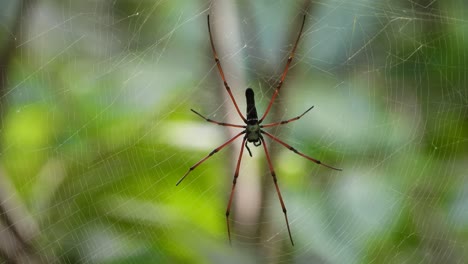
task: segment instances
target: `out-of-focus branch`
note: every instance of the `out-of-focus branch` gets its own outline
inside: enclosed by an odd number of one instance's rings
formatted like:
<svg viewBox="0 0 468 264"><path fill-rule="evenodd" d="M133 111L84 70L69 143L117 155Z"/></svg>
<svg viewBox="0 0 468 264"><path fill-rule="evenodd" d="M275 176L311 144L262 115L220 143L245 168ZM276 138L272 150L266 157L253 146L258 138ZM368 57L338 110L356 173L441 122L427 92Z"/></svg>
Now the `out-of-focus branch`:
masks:
<svg viewBox="0 0 468 264"><path fill-rule="evenodd" d="M277 195L272 189L271 177L268 172L265 177L261 177L261 204L259 207L260 214L258 223L262 223L257 228L258 232L256 236L259 240L255 242L261 243L268 240L268 236L270 227L265 224L271 222L267 218L268 214L265 208L277 208L277 210L281 209L279 204L276 206L267 206L265 203L270 200L270 195ZM254 63L258 61L254 60L249 62L251 69L262 70L264 76L272 76L271 78L267 79L258 80L264 89L261 93L265 94L264 98L268 101L271 97L284 68L284 62L281 66L271 63L266 66L262 60L261 63ZM283 117L284 109L281 105L280 101L277 100L268 117L269 120L274 121L280 120ZM288 34L284 36L283 42L287 43L292 42L297 38L298 30L298 23L301 21L298 19L299 22L295 23L291 23L291 27ZM303 0L296 14L298 18L305 14L309 16L311 7L311 0ZM254 58L258 57L265 58L269 56L265 54L267 49L260 48L260 40L252 44L259 48L255 49L265 53L264 55L254 54L250 56ZM289 254L277 254L273 252L282 252L281 244L276 244L274 251L271 247L268 254L274 254L278 255L289 256ZM275 160L278 154L278 148L270 147L270 154L273 162ZM283 99L287 98L287 94L292 91L286 87L281 90L280 96ZM248 28L251 30L250 35L255 36L258 34L258 28L253 24ZM285 249L290 246L289 239L284 239L285 243L284 251L289 251ZM277 259L278 262L288 262L291 260L285 259ZM276 75L271 74L276 71L274 70L279 68L281 72ZM251 12L253 8L247 8L245 12ZM267 165L265 161L264 168L266 168L260 171L266 171ZM279 131L280 127L275 128L275 132ZM292 226L292 234L294 238L294 229ZM253 13L250 17L256 17ZM285 85L287 86L288 80L286 80ZM286 54L289 55L289 49ZM270 260L274 256L270 256ZM263 108L260 112L264 111Z"/></svg>
<svg viewBox="0 0 468 264"><path fill-rule="evenodd" d="M13 204L10 193L13 187L8 188L7 179L4 173L0 173L0 179L2 183L0 194L0 227L2 230L0 234L0 257L10 263L21 263L25 262L32 263L41 263L42 261L36 254L32 245L15 222L19 217L12 214L19 211L16 209L23 207ZM26 21L30 11L37 1L33 0L24 0L19 2L15 16L11 26L10 35L5 44L0 52L0 124L4 124L3 120L8 104L6 100L6 95L8 87L8 77L11 61L15 54L17 44L24 29L24 22Z"/></svg>
<svg viewBox="0 0 468 264"><path fill-rule="evenodd" d="M210 17L211 27L216 48L228 82L241 111L245 111L245 91L247 87L247 82L243 64L244 43L242 43L241 32L238 10L232 1L221 0L223 1L215 1L210 11ZM248 155L244 155L241 165L241 169L235 190L230 218L232 242L239 245L239 242L252 243L251 237L255 237L255 225L241 225L235 223L253 223L258 222L258 217L260 209L260 177L258 168ZM218 102L225 102L223 108L226 113L226 121L232 123L242 123L242 120L238 117L221 81L216 93L219 99ZM226 189L227 196L231 188L233 174L241 146L241 141L235 141L230 149L230 159L232 162L225 178L227 188ZM238 131L234 129L227 129L228 133L227 137L232 137ZM218 80L221 80L216 69L214 68ZM231 54L240 54L236 56L228 56ZM244 174L248 171L248 175Z"/></svg>

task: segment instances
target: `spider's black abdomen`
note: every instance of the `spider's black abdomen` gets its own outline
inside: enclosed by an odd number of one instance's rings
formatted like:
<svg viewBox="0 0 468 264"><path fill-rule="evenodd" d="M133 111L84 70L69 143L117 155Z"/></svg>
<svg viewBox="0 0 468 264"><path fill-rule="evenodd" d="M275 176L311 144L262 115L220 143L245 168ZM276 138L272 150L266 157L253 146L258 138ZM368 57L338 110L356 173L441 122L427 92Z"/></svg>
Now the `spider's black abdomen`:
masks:
<svg viewBox="0 0 468 264"><path fill-rule="evenodd" d="M258 117L255 105L254 94L253 90L251 88L247 88L246 91L247 111L247 124L252 125L257 124L258 122Z"/></svg>

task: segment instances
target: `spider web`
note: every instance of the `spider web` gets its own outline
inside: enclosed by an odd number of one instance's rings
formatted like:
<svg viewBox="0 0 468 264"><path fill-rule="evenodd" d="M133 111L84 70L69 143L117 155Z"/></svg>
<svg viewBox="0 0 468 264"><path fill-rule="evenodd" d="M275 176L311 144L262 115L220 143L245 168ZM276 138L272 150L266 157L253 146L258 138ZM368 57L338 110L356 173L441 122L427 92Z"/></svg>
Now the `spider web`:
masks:
<svg viewBox="0 0 468 264"><path fill-rule="evenodd" d="M0 3L0 52L12 56L2 60L2 147L0 179L0 259L6 262L123 263L460 263L466 258L468 219L467 148L468 122L466 2L460 0L380 1L255 1L255 5L244 1L65 1L8 1ZM213 120L242 124L223 86L210 49L206 18L210 14L214 40L225 73L241 111L245 111L245 87L254 89L259 115L263 114L285 66L304 12L307 16L303 34L286 80L265 122L275 122L295 117L313 105L313 109L298 121L266 130L306 154L344 170L340 173L313 163L266 139L286 207L295 246L290 245L285 222L262 147L250 145L253 157L244 152L230 218L232 247L227 240L225 213L241 142L240 138L195 169L177 188L175 184L187 169L239 131L207 123L189 111L191 107ZM14 26L19 16L19 28Z"/></svg>

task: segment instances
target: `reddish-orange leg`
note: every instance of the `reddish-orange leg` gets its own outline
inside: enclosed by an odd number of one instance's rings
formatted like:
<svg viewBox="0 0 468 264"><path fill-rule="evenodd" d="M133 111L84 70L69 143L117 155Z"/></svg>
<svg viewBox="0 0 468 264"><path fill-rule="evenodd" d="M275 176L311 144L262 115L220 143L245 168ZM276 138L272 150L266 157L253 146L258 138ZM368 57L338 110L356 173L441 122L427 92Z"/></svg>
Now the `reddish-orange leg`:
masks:
<svg viewBox="0 0 468 264"><path fill-rule="evenodd" d="M230 195L226 211L226 219L227 227L229 242L231 245L231 238L230 229L229 218L231 206L232 201L234 192L236 185L238 176L244 148L244 145L246 141L246 137L245 136L242 142L241 147L241 148L237 162L236 169L234 175L231 192Z"/></svg>
<svg viewBox="0 0 468 264"><path fill-rule="evenodd" d="M229 95L234 105L237 112L242 119L245 125L239 125L215 121L204 116L192 109L193 112L208 122L223 126L241 128L244 130L211 152L205 157L193 165L176 184L180 184L188 174L209 158L239 137L244 134L240 152L238 157L233 181L226 212L226 222L229 241L231 244L231 236L229 218L231 207L241 164L244 147L248 150L250 156L253 156L247 144L250 143L257 147L263 145L269 168L271 173L286 222L289 237L292 245L294 244L287 215L287 210L282 197L277 181L277 179L265 141L262 134L266 135L295 153L311 161L331 169L337 170L341 170L325 164L296 150L296 149L280 140L262 129L265 128L277 126L298 120L313 108L312 106L300 115L290 119L264 125L260 125L269 112L274 101L285 79L302 33L305 21L305 15L303 19L300 31L289 57L276 89L271 99L265 112L259 121L255 105L254 93L251 88L246 88L246 97L247 105L246 118L242 115L234 98L227 82L223 71L213 42L208 15L208 28L210 37L210 41L217 67L225 88Z"/></svg>
<svg viewBox="0 0 468 264"><path fill-rule="evenodd" d="M289 68L290 65L294 57L296 49L298 45L303 29L305 22L305 20L306 16L304 15L300 31L297 38L292 50L289 56L284 70L280 80L271 99L265 112L261 118L259 122L259 123L263 123L262 122L269 112L274 101L280 90L288 72Z"/></svg>
<svg viewBox="0 0 468 264"><path fill-rule="evenodd" d="M261 133L265 134L272 139L277 142L284 146L288 149L301 156L316 163L317 164L321 165L334 170L341 171L342 171L342 169L336 168L326 164L322 163L321 161L308 156L300 152L291 146L282 141L274 136L267 132L262 130Z"/></svg>
<svg viewBox="0 0 468 264"><path fill-rule="evenodd" d="M312 109L315 106L312 106L303 113L300 115L290 119L278 122L268 124L259 126L262 128L272 127L289 123L293 121L295 121L299 119Z"/></svg>
<svg viewBox="0 0 468 264"><path fill-rule="evenodd" d="M215 61L217 65L217 67L223 82L223 84L229 95L235 107L237 112L244 122L246 122L247 121L243 115L240 111L238 106L234 98L230 88L226 80L223 70L216 51L212 37L210 24L209 15L208 15L207 19L209 35L210 37L210 41Z"/></svg>
<svg viewBox="0 0 468 264"><path fill-rule="evenodd" d="M239 125L227 123L219 122L213 120L205 117L196 111L192 109L191 110L191 111L207 121L218 125L225 126L240 128L246 128L246 126L244 125Z"/></svg>
<svg viewBox="0 0 468 264"><path fill-rule="evenodd" d="M195 164L189 168L189 169L184 175L176 184L176 186L180 184L191 171L192 171L202 163L208 159L210 157L219 151L232 142L240 136L246 133L245 131L242 131L232 138L223 144L212 151L205 157Z"/></svg>
<svg viewBox="0 0 468 264"><path fill-rule="evenodd" d="M294 247L294 244L290 229L289 223L287 215L287 210L285 205L279 188L277 182L277 178L271 161L270 156L268 151L264 140L262 136L260 138L263 144L263 146L266 156L269 167L270 172L272 176L275 186L276 190L282 209L285 219L289 236L291 242Z"/></svg>

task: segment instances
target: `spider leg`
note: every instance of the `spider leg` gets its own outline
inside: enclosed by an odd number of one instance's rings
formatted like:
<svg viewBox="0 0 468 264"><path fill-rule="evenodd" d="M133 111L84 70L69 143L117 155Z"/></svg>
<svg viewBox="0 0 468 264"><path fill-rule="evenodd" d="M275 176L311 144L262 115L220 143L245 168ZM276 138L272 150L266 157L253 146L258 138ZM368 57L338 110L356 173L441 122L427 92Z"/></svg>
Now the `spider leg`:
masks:
<svg viewBox="0 0 468 264"><path fill-rule="evenodd" d="M234 192L236 185L238 176L244 148L244 143L246 142L246 138L245 136L242 142L241 147L241 148L236 167L233 180L232 187L229 200L227 207L226 214L226 219L227 227L229 242L231 245L231 236L230 231L229 218L232 200L233 198Z"/></svg>
<svg viewBox="0 0 468 264"><path fill-rule="evenodd" d="M232 142L240 136L246 133L245 131L242 131L232 138L226 142L215 149L211 152L205 157L189 168L189 169L184 175L176 184L176 186L180 184L185 178L188 174L214 154L216 153L226 146Z"/></svg>
<svg viewBox="0 0 468 264"><path fill-rule="evenodd" d="M277 178L274 170L272 164L269 153L268 151L264 140L262 136L260 138L263 144L264 149L268 163L269 167L276 189L278 196L286 222L287 227L290 240L293 246L294 246L294 244L291 233L288 220L286 207L282 198L282 196L279 188L277 182Z"/></svg>
<svg viewBox="0 0 468 264"><path fill-rule="evenodd" d="M261 129L261 133L265 134L269 137L275 141L279 143L290 150L299 155L318 164L334 170L341 171L342 171L342 169L333 167L329 165L325 164L318 160L308 156L300 152L291 146L267 132L262 130Z"/></svg>
<svg viewBox="0 0 468 264"><path fill-rule="evenodd" d="M237 112L244 122L246 123L247 121L243 115L240 111L238 106L234 98L230 88L226 80L222 67L215 48L211 32L209 16L208 14L207 18L209 35L210 37L210 41L215 61L217 65L218 70L223 81L224 86L228 93L235 107Z"/></svg>
<svg viewBox="0 0 468 264"><path fill-rule="evenodd" d="M196 111L192 109L190 110L202 118L207 121L218 125L225 126L241 128L245 128L247 127L243 125L229 124L231 123L218 122L211 119L205 117Z"/></svg>
<svg viewBox="0 0 468 264"><path fill-rule="evenodd" d="M265 112L259 121L259 123L261 123L269 112L272 105L281 88L289 69L289 67L293 58L295 54L296 49L298 45L298 43L302 34L303 28L305 23L306 15L304 15L300 31L297 38L292 50L288 58L285 68L283 72L280 80L272 97Z"/></svg>
<svg viewBox="0 0 468 264"><path fill-rule="evenodd" d="M312 106L303 113L300 115L290 119L274 123L266 124L267 125L262 125L260 126L261 128L272 127L289 123L290 122L295 121L299 119L312 109L315 106Z"/></svg>

